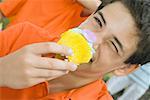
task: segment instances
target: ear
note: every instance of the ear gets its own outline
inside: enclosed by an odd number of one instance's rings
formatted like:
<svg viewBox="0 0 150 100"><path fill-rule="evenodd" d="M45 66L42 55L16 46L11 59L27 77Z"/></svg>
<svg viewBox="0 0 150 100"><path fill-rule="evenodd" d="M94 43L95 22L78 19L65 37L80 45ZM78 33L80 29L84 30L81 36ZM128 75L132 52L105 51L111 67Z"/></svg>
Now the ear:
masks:
<svg viewBox="0 0 150 100"><path fill-rule="evenodd" d="M118 76L121 76L126 75L131 73L140 67L138 66L140 65L134 64L124 64L121 68L114 70L114 72L113 73Z"/></svg>

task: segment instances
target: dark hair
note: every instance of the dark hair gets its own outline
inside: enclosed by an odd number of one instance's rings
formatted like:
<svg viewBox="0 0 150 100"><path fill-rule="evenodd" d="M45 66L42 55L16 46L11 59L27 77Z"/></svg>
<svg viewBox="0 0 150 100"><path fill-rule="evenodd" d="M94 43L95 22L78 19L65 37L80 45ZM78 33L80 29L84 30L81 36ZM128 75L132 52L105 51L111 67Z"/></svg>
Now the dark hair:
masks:
<svg viewBox="0 0 150 100"><path fill-rule="evenodd" d="M100 5L96 11L96 12L101 9L108 4L118 1L120 1L122 3L128 8L132 15L136 23L140 40L138 43L137 50L124 62L127 64L140 64L142 65L148 62L150 62L150 0L102 0L102 5Z"/></svg>

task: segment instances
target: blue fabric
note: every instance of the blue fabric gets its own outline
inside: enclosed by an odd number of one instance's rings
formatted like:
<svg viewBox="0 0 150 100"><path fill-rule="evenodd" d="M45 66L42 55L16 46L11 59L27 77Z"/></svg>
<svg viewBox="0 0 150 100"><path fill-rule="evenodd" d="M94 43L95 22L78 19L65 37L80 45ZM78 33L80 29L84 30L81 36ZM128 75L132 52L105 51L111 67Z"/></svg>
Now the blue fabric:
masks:
<svg viewBox="0 0 150 100"><path fill-rule="evenodd" d="M128 75L131 79L142 86L142 87L147 89L150 85L150 63L148 63L142 66L137 70L131 74Z"/></svg>

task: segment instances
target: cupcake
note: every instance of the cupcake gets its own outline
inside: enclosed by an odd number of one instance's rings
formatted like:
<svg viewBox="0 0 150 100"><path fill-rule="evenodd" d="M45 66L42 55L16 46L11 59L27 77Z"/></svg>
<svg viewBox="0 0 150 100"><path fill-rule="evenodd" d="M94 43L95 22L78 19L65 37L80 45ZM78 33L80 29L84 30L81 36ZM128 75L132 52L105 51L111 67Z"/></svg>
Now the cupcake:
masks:
<svg viewBox="0 0 150 100"><path fill-rule="evenodd" d="M96 41L96 37L95 36L91 31L87 30L82 30L78 28L74 28L72 29L71 29L67 31L62 34L60 40L59 39L58 44L60 44L68 47L72 49L73 53L73 55L67 57L69 61L74 63L78 65L80 64L87 63L92 59L93 55L95 52L94 48L93 47L94 42Z"/></svg>

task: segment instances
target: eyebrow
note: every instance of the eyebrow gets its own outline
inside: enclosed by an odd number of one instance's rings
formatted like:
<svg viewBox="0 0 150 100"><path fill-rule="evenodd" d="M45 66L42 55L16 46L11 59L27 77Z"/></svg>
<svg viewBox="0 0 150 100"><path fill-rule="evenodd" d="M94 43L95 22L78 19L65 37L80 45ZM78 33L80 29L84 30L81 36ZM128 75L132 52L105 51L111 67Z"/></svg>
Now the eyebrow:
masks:
<svg viewBox="0 0 150 100"><path fill-rule="evenodd" d="M119 41L117 37L113 36L113 38L117 44L118 44L122 51L123 51L123 46L120 41Z"/></svg>
<svg viewBox="0 0 150 100"><path fill-rule="evenodd" d="M102 23L101 23L100 19L94 16L94 18L99 25L101 27L102 27Z"/></svg>
<svg viewBox="0 0 150 100"><path fill-rule="evenodd" d="M100 16L104 24L106 25L106 21L104 17L102 12L98 11L98 13Z"/></svg>

